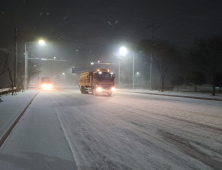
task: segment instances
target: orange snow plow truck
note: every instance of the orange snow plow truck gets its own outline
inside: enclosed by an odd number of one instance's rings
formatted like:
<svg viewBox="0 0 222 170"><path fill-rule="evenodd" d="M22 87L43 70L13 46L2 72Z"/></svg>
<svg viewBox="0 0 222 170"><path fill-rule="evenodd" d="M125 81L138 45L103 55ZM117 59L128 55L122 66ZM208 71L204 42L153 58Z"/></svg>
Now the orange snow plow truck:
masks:
<svg viewBox="0 0 222 170"><path fill-rule="evenodd" d="M115 76L109 69L98 69L95 71L90 71L82 72L79 79L79 85L81 93L87 94L88 92L92 92L93 95L99 95L103 93L107 93L110 97L115 90L114 86L114 82Z"/></svg>

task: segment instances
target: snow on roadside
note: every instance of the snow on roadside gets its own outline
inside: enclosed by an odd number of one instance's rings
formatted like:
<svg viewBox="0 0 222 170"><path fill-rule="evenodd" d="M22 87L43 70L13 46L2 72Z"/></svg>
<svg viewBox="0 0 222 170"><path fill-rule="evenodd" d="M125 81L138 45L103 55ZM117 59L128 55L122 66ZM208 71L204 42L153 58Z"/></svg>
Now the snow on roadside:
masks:
<svg viewBox="0 0 222 170"><path fill-rule="evenodd" d="M133 92L149 93L156 94L165 95L169 95L186 96L197 97L202 98L200 97L205 98L214 99L218 99L222 100L222 93L216 93L216 95L214 96L212 96L211 92L194 92L188 91L190 92L180 91L168 91L162 92L155 90L149 91L151 90L137 89L117 89L117 91L124 92L122 91Z"/></svg>
<svg viewBox="0 0 222 170"><path fill-rule="evenodd" d="M37 170L77 170L75 162L71 153L68 145L63 133L61 127L54 109L52 106L50 94L48 93L40 92L29 107L21 118L18 124L17 124L0 149L0 170L22 170L26 169Z"/></svg>
<svg viewBox="0 0 222 170"><path fill-rule="evenodd" d="M32 99L38 92L38 90L28 90L24 92L18 92L17 95L2 95L1 100L2 98L2 102L0 102L0 139L2 136L8 129L16 119L21 112L22 114L22 112Z"/></svg>

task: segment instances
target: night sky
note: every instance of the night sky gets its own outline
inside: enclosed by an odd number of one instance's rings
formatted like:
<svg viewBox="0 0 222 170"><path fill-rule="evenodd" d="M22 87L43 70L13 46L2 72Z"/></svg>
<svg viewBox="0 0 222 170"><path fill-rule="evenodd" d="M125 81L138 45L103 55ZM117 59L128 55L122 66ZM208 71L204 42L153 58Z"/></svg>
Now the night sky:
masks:
<svg viewBox="0 0 222 170"><path fill-rule="evenodd" d="M202 38L213 34L218 35L222 32L222 0L118 0L81 0L77 1L73 0L11 0L5 1L1 0L0 5L0 20L1 24L0 31L0 48L10 50L13 56L13 39L14 29L18 28L18 57L21 61L24 57L24 46L25 42L34 42L41 38L45 39L46 43L44 47L40 47L34 43L27 45L27 50L34 55L38 57L51 58L55 56L59 59L67 60L67 62L44 61L34 61L41 66L43 71L42 74L48 74L48 76L58 75L64 72L70 73L71 67L80 67L83 69L90 69L90 61L97 61L114 63L118 61L116 54L121 46L125 45L129 47L134 47L142 39L148 39L153 35L153 39L165 39L181 48L186 48L190 46L197 37ZM114 70L118 71L117 67L112 66Z"/></svg>

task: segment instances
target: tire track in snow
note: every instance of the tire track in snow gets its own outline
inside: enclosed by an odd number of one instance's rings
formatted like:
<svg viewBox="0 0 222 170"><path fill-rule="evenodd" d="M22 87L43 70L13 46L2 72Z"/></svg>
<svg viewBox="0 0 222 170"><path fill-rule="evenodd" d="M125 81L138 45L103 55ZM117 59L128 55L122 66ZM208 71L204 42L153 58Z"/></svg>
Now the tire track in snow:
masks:
<svg viewBox="0 0 222 170"><path fill-rule="evenodd" d="M199 160L200 161L204 164L205 164L212 168L216 170L221 170L222 166L222 162L216 159L215 159L211 156L206 154L197 148L192 145L185 139L180 136L167 132L163 130L159 130L159 134L162 135L165 140L170 143L173 144L180 149L180 150L189 155L195 159Z"/></svg>
<svg viewBox="0 0 222 170"><path fill-rule="evenodd" d="M165 154L169 155L166 157L170 157L177 161L176 162L181 165L184 163L184 160L180 158L178 158L178 155L173 153L168 150L164 149L166 148L162 146L164 141L159 139L158 137L147 133L143 131L143 133L147 134L148 135L153 137L151 138L154 138L160 142L154 142L150 141L145 138L144 138L139 135L137 135L142 133L139 133L137 134L133 132L129 130L129 129L133 129L129 127L127 131L127 129L123 131L126 135L127 136L133 137L135 139L132 141L136 141L141 143L146 146L151 148L155 148L156 151L162 153L163 155ZM145 127L145 125L142 125L138 123L133 122L134 125L141 127ZM188 165L191 169L195 169L195 167ZM128 122L125 120L128 123L133 123L130 121ZM136 129L139 131L141 131L141 129ZM159 143L162 142L162 144ZM129 117L131 117L130 115ZM112 108L112 105L111 106ZM126 128L126 125L125 126ZM135 131L135 128L134 129Z"/></svg>
<svg viewBox="0 0 222 170"><path fill-rule="evenodd" d="M175 129L179 132L185 132L182 134L189 134L189 136L187 136L187 138L191 137L190 141L192 138L193 140L193 136L197 138L198 135L196 130L205 130L201 134L202 139L209 141L209 138L213 137L214 141L218 143L218 145L222 143L222 137L221 139L222 132L216 128L216 132L214 127L212 130L211 126L206 128L206 126L202 126L200 124L196 125L196 121L195 123L188 121L183 121L183 119L179 119L179 121L172 121L171 117L168 117L162 114L159 114L155 112L151 112L146 110L140 109L141 112L138 111L137 114L142 116L142 118L138 118L138 116L132 119L130 118L134 116L133 114L128 115L127 119L124 117L122 117L122 120L128 121L135 125L135 126L139 126L141 131L143 131L143 133L147 133L144 131L148 128L149 130L151 125L156 126L157 124L157 128L162 129L164 129L164 127L170 127L171 129ZM211 148L214 152L218 152L215 149ZM128 107L127 107L126 109L132 109ZM137 109L138 108L134 109L137 110ZM187 124L188 122L189 126ZM214 134L214 136L211 135ZM165 118L167 117L168 119ZM144 129L145 129L145 130L141 130Z"/></svg>
<svg viewBox="0 0 222 170"><path fill-rule="evenodd" d="M158 115L164 117L165 117L176 120L184 122L191 124L194 124L200 127L204 127L210 129L215 130L219 132L221 132L222 131L222 127L210 125L208 125L204 123L202 123L192 120L185 119L181 117L179 117L168 115L155 112L155 111L153 112L138 108L131 106L126 106L123 104L116 103L116 105L120 105L125 107L130 110L131 109L137 110L149 113L149 114Z"/></svg>
<svg viewBox="0 0 222 170"><path fill-rule="evenodd" d="M94 148L90 149L92 148L83 140L79 141L77 136L76 140L72 140L67 136L74 135L71 137L76 137L77 135L82 136L90 141L87 142L91 142L93 138L88 136L83 133L86 132L91 132L93 131L84 125L87 124L85 119L80 120L82 113L81 115L82 111L84 114L84 110L80 110L77 117L76 115L75 118L75 123L79 126L73 126L78 128L73 131L73 130L69 128L70 120L69 115L66 113L70 113L72 111L69 106L67 107L65 103L62 103L57 100L55 106L56 104L56 107L57 113L60 119L60 122L62 126L65 133L66 138L69 143L70 147L72 150L74 156L77 163L78 169L85 170L94 170L111 169L109 170L123 169L130 170L130 168L120 164L117 161L115 164L106 156L101 154L100 151ZM91 161L88 162L86 158L90 156L96 159L93 159L93 162ZM86 154L82 153L86 151ZM97 159L98 156L101 159ZM123 168L118 168L120 166ZM101 140L103 139L105 138L101 138ZM74 147L71 146L74 145ZM59 116L62 115L64 116ZM75 133L78 132L80 133Z"/></svg>
<svg viewBox="0 0 222 170"><path fill-rule="evenodd" d="M76 145L75 149L74 147L74 152L78 154L77 159L78 168L83 170L87 169L96 170L105 169L114 170L119 169L119 166L123 167L120 169L126 169L130 170L130 168L120 164L116 162L115 164L105 155L101 154L101 151L98 149L89 145L89 141L91 145L92 144L95 144L90 142L94 142L99 142L100 145L103 140L105 139L101 137L101 141L97 140L98 141L95 141L93 137L86 134L83 132L90 132L98 137L98 133L95 131L92 132L93 127L92 128L91 130L87 129L89 128L84 125L87 124L83 118L84 122L83 123L80 119L81 117L79 113L75 118L76 119L75 123L79 122L78 124L80 129L76 129L75 131L68 129L69 125L68 125L71 122L67 121L70 119L68 117L64 116L61 121L62 124L67 124L66 130L69 135L69 137L72 133L76 139L75 141L71 140L69 141L71 141L70 145ZM63 110L58 111L63 114L69 110L67 108L67 111L63 109ZM78 135L82 136L82 140L78 139L77 135ZM79 134L76 133L76 130L79 131ZM78 161L81 157L82 159L83 160L79 161ZM57 109L61 109L60 105ZM107 147L107 144L103 143L103 147L105 144ZM91 157L88 161L86 159L90 157ZM86 139L88 143L85 142ZM85 166L83 168L82 164L83 165ZM91 162L89 163L86 162Z"/></svg>
<svg viewBox="0 0 222 170"><path fill-rule="evenodd" d="M222 127L221 121L219 120L222 120L221 108L222 110L221 103L222 102L214 102L209 104L205 102L203 103L181 103L181 101L177 102L167 101L165 100L161 101L158 97L158 102L154 102L152 101L154 100L156 101L156 97L155 99L149 98L140 98L137 100L131 98L127 98L127 100L122 100L128 102L121 102L122 105L128 105L128 103L132 103L133 104L129 106L132 106L137 107L137 106L141 107L142 106L147 107L153 111L157 111L162 112L170 112L171 115L176 113L176 115L181 117L188 118L188 116L191 120L196 119L202 122L206 122L208 124L212 123Z"/></svg>
<svg viewBox="0 0 222 170"><path fill-rule="evenodd" d="M129 167L125 166L123 165L125 164L119 164L118 162L114 161L115 163L114 165L111 160L107 159L103 152L102 156L99 150L98 153L94 148L94 153L95 153L94 157L97 156L99 156L102 161L101 160L101 164L99 160L100 159L94 160L98 162L96 162L96 166L93 166L91 165L92 168L90 169L104 169L104 164L108 164L107 165L105 169L114 169L112 170L121 169L130 169ZM64 104L62 108L62 106L58 106L64 111L62 111L63 115L63 117L65 112L66 112L65 108L67 108ZM79 119L83 114L80 113L79 115L74 118L77 119L79 122ZM105 140L108 144L110 143L106 140L112 140L112 138L105 139L105 138L104 137L100 139L102 140L106 139ZM85 124L85 122L80 122L81 126L84 126ZM99 113L99 110L96 110L99 108L94 108L95 110L95 112ZM129 154L124 154L124 155L120 155L121 156L120 158L120 160L122 156L124 157L125 156ZM153 162L154 163L153 166L157 166L158 162L155 163ZM86 149L90 147L86 146L88 147L84 147L82 148L87 150L89 149ZM85 121L85 118L88 118L86 117L85 116L83 120ZM137 161L131 161L131 163L135 162ZM66 117L67 120L70 120L68 119L70 118ZM93 134L94 135L96 135L95 131ZM84 128L80 130L84 131ZM152 164L152 161L150 161L150 164ZM166 164L165 164L165 166L170 166ZM139 167L135 169L141 169ZM147 168L141 168L145 170ZM122 146L120 143L119 146ZM131 151L130 147L126 147L129 148ZM145 144L144 142L141 143ZM90 111L92 111L91 108ZM125 129L124 132L125 134ZM106 132L109 133L111 132ZM111 113L110 115L112 115ZM63 123L65 123L64 121ZM87 129L86 131L88 131ZM73 140L72 142L74 142ZM121 149L120 147L119 149ZM160 164L159 166L161 166ZM86 110L85 111L86 113ZM69 133L70 135L70 132ZM123 148L122 149L123 151ZM117 151L118 153L118 150ZM100 167L102 168L99 168Z"/></svg>
<svg viewBox="0 0 222 170"><path fill-rule="evenodd" d="M162 144L156 144L156 142L152 141L150 141L144 138L137 135L136 133L132 132L132 130L129 126L126 130L123 129L122 132L125 135L123 136L130 138L128 139L133 139L134 142L140 143L145 146L153 149L157 151L161 155L167 154L169 156L165 157L165 159L169 159L169 161L171 161L173 160L168 158L174 158L174 160L178 160L178 161L176 161L178 165L183 163L183 159L180 159L179 161L177 155L164 149L161 145ZM100 156L98 157L101 157L104 162L102 162L108 164L108 162L100 153L96 152L96 154L94 151L95 155L99 156L97 155L99 154ZM88 145L87 145L82 149L86 149L87 152L89 147ZM81 126L83 126L87 123L83 122L82 121ZM95 112L97 112L99 111L98 108L94 108L95 110ZM109 169L120 169L118 168L113 168L109 167ZM194 167L190 165L189 165L192 170ZM99 167L97 166L93 166L92 170L95 167ZM132 146L128 146L131 148L132 148ZM169 166L165 164L164 166ZM85 116L84 120L85 122L85 118L86 118ZM154 163L154 165L156 164L158 163ZM83 131L85 130L83 129L82 129ZM91 153L91 148L90 151ZM84 144L86 144L85 142ZM97 164L98 165L98 161ZM80 114L79 115L80 117ZM95 136L95 133L94 134Z"/></svg>
<svg viewBox="0 0 222 170"><path fill-rule="evenodd" d="M128 119L126 120L125 118L125 121L127 121L138 127L137 129L143 133L147 134L147 130L149 130L151 126L150 124L145 124L142 122L139 123L139 122L140 121L136 122L137 120L134 119L132 122L132 119ZM204 138L208 138L210 137L202 134L201 137L202 137L202 140L200 140L200 142L199 142L196 140L190 138L190 141L197 144L198 145L205 148L206 149L210 150L221 155L222 158L222 149L221 151L210 147L202 143L200 143ZM186 130L182 127L175 126L174 128L178 128L176 130L180 132L181 135L181 133L184 134L191 133L193 132L192 136L196 136L198 139L200 136L197 136L197 131L196 134L194 128L193 131L187 131L187 128ZM159 129L156 129L157 131L165 129L164 126L159 126L159 128L157 127ZM222 144L220 140L214 139L218 144ZM153 120L155 120L155 118L150 118ZM155 138L156 138L156 136L152 136ZM188 136L185 138L189 138ZM169 125L172 126L172 125L173 124ZM157 120L159 120L158 118Z"/></svg>
<svg viewBox="0 0 222 170"><path fill-rule="evenodd" d="M57 107L54 107L59 121L65 137L68 143L74 159L77 166L78 170L82 170L78 168L78 165L77 162L78 164L75 153L75 149L72 147L71 142L71 141L68 136L69 136L69 135L65 128L59 115L60 115L58 110Z"/></svg>
<svg viewBox="0 0 222 170"><path fill-rule="evenodd" d="M179 151L175 152L175 149L171 151L170 148L175 145L174 144L169 147L169 145L164 145L154 139L153 139L152 135L148 136L141 135L141 129L147 125L143 125L136 129L135 130L134 125L139 125L135 119L136 113L143 112L141 113L147 112L147 110L141 109L140 111L136 108L130 106L135 106L130 102L129 106L118 105L115 100L109 100L109 106L104 101L101 106L94 103L90 105L90 100L96 100L90 96L87 96L87 105L82 106L82 108L70 110L69 111L70 107L65 104L63 105L57 105L59 111L61 115L62 122L65 128L69 128L69 124L68 126L67 123L71 123L71 118L67 116L66 112L70 112L71 111L76 112L72 119L76 119L73 123L77 123L79 124L73 127L78 129L67 129L67 133L70 135L80 135L83 140L82 144L80 139L80 142L79 146L83 146L83 148L79 148L85 150L85 154L89 153L90 158L95 154L94 158L95 164L92 166L91 164L91 169L104 169L104 164L105 162L110 169L119 169L113 164L115 161L107 159L102 152L98 150L100 148L92 148L97 145L91 145L91 141L93 143L98 141L103 140L107 143L109 143L106 138L107 136L109 141L114 139L115 137L119 139L119 136L114 136L108 129L114 125L119 126L118 132L125 138L129 138L130 142L124 144L127 145L119 149L127 149L135 151L135 147L134 144L138 144L138 146L144 146L147 152L146 155L152 154L157 157L157 161L160 157L165 158L161 161L153 162L153 166L158 169L163 169L172 168L174 163L181 165L181 169L188 167L185 169L195 169L198 167L202 167L204 170L203 166L193 159L189 158L190 162L186 162L187 157L183 158L176 155ZM101 135L96 127L97 126L92 126L92 130L87 128L93 125L92 122L97 123L103 127L103 130L110 134L110 136L105 135L100 138ZM121 116L125 116L130 117L131 115L127 113L134 114L134 119L125 123L121 120ZM71 145L77 145L76 141L69 138ZM103 100L103 98L97 97L96 101ZM117 112L111 110L115 110L120 109L121 114ZM197 166L192 165L192 162L197 163ZM91 113L93 114L84 114L80 112ZM120 140L117 142L125 142L125 140ZM122 169L127 169L122 164ZM161 113L160 115L164 120L164 117ZM123 100L119 102L125 104ZM103 115L107 115L103 117L99 117ZM160 121L162 119L155 118ZM83 156L87 159L87 155ZM99 162L100 158L103 162ZM151 114L156 115L156 112ZM78 107L76 103L75 102L75 106ZM96 138L92 135L98 136ZM144 153L144 150L140 151ZM185 154L190 156L189 154L185 153ZM127 157L130 155L124 155ZM171 152L174 154L172 156ZM95 157L98 156L98 159ZM147 151L151 151L150 153Z"/></svg>
<svg viewBox="0 0 222 170"><path fill-rule="evenodd" d="M176 145L176 142L181 141L185 141L184 143L186 143L188 147L189 145L189 150L186 152L183 151L187 149L185 148L182 149L182 150L185 154L189 155L197 160L198 160L213 168L217 167L218 170L222 163L222 162L218 161L217 160L217 159L221 159L222 153L221 151L216 150L196 141L193 142L197 144L208 150L214 152L214 154L219 154L219 156L214 155L210 155L206 154L197 148L196 148L190 144L189 143L186 139L182 137L171 133L167 131L163 130L164 128L160 129L158 129L158 134L162 134L160 135L163 136L163 134L170 134L172 135L170 136L174 136L174 141L172 144ZM147 128L148 130L150 125L144 124L140 122L138 122L134 119L130 119L132 116L129 115L127 119L122 118L127 122L129 122L138 127L140 127L137 129L146 134L147 134L146 130L143 129ZM211 159L210 163L205 163L210 157L211 158L210 161ZM145 112L148 114L151 113L144 110L142 111ZM154 118L149 117L149 118L159 120L159 118ZM180 142L177 146L181 146L180 143L182 143L184 142ZM165 131L164 132L166 133L160 133L161 132ZM180 149L181 151L181 147L177 147ZM216 159L212 158L214 157L218 158ZM164 117L162 114L161 117ZM192 139L188 140L191 141L192 141ZM137 112L137 114L141 114L139 113ZM153 136L154 138L157 136ZM165 138L162 139L166 139L166 136ZM172 125L173 124L169 125L172 126ZM182 127L181 130L183 130ZM176 130L179 131L179 129ZM193 153L192 151L193 148ZM130 109L129 107L128 109ZM143 115L142 113L141 115ZM184 134L183 132L182 134ZM215 163L215 167L214 165ZM182 140L179 140L180 139Z"/></svg>

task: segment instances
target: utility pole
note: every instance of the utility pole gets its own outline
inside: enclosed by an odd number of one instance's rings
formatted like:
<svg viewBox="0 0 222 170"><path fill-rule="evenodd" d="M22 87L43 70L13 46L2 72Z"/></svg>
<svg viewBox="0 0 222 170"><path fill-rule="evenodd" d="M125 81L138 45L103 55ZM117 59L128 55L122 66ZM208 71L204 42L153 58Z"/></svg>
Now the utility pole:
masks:
<svg viewBox="0 0 222 170"><path fill-rule="evenodd" d="M24 85L24 90L27 90L27 86L28 72L28 50L27 52L25 47L25 72Z"/></svg>
<svg viewBox="0 0 222 170"><path fill-rule="evenodd" d="M120 57L119 59L119 89L120 87Z"/></svg>
<svg viewBox="0 0 222 170"><path fill-rule="evenodd" d="M133 56L133 90L134 88L134 52L132 52Z"/></svg>
<svg viewBox="0 0 222 170"><path fill-rule="evenodd" d="M150 69L150 92L152 89L152 54L151 52L151 56Z"/></svg>
<svg viewBox="0 0 222 170"><path fill-rule="evenodd" d="M14 32L14 86L12 87L16 87L17 90L17 29L15 29Z"/></svg>
<svg viewBox="0 0 222 170"><path fill-rule="evenodd" d="M39 88L39 76L38 78L38 90Z"/></svg>
<svg viewBox="0 0 222 170"><path fill-rule="evenodd" d="M156 26L156 28L153 24L153 20L152 19L152 24L147 26L148 27L144 27L148 29L151 28L152 28L151 40L153 41L154 31L155 31L160 28L160 26ZM152 89L152 64L153 56L151 52L151 54L150 69L150 92Z"/></svg>

